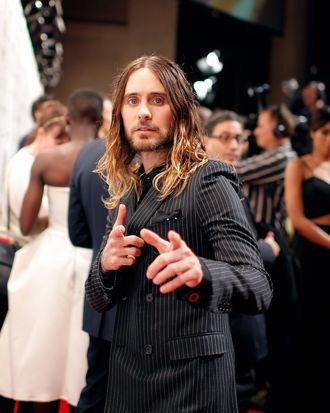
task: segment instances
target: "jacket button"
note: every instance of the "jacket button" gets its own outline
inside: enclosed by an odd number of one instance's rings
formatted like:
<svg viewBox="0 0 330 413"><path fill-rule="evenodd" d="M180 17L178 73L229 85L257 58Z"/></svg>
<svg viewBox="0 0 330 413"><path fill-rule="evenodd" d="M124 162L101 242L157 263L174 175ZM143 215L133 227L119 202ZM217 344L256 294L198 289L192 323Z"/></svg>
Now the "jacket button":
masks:
<svg viewBox="0 0 330 413"><path fill-rule="evenodd" d="M148 293L146 296L146 301L148 302L152 302L154 298L152 293Z"/></svg>
<svg viewBox="0 0 330 413"><path fill-rule="evenodd" d="M198 300L199 302L200 296L197 292L193 292L195 293L191 293L188 297L188 301L192 303L196 303Z"/></svg>
<svg viewBox="0 0 330 413"><path fill-rule="evenodd" d="M148 355L152 354L152 350L153 350L151 345L149 344L147 345L145 345L145 354Z"/></svg>

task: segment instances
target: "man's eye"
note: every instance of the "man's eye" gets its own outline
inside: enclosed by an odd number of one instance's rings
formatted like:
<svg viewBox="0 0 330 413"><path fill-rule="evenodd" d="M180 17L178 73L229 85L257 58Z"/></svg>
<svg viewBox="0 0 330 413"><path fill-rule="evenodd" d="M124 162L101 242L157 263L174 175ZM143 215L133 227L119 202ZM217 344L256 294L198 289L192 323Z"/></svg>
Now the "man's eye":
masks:
<svg viewBox="0 0 330 413"><path fill-rule="evenodd" d="M158 105L163 104L164 100L164 98L160 96L157 96L153 98L153 102Z"/></svg>
<svg viewBox="0 0 330 413"><path fill-rule="evenodd" d="M137 98L133 97L131 97L127 99L127 103L131 105L133 105L137 104L138 101Z"/></svg>
<svg viewBox="0 0 330 413"><path fill-rule="evenodd" d="M231 136L230 135L222 134L224 135L220 135L219 138L221 141L226 143L230 141L231 140Z"/></svg>

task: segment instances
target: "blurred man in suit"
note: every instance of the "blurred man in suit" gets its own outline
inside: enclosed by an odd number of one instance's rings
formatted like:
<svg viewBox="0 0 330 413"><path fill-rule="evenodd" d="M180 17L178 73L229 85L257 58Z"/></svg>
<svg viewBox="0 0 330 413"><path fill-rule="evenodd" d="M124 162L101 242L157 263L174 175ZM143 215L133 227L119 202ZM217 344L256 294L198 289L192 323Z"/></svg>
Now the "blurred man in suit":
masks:
<svg viewBox="0 0 330 413"><path fill-rule="evenodd" d="M235 313L230 313L230 323L235 353L236 375L238 398L240 411L243 413L254 407L259 407L251 400L261 388L264 394L265 386L264 377L257 373L259 369L262 372L261 366L268 352L267 338L265 318L265 314L250 315ZM220 110L211 115L206 122L205 127L205 134L204 141L207 152L211 158L223 160L234 167L241 158L244 151L246 151L246 138L244 132L244 127L243 120L239 115L234 112L226 110ZM252 213L246 199L244 199L244 205L253 230L256 234L262 258L266 269L270 270L280 252L280 248L275 240L273 232L268 232L266 238L260 238L257 233Z"/></svg>
<svg viewBox="0 0 330 413"><path fill-rule="evenodd" d="M106 203L110 210L104 240L86 283L87 298L93 307L102 312L118 303L115 329L110 354L109 381L105 413L205 412L237 413L233 349L229 326L228 312L232 310L251 314L265 311L271 300L271 287L239 197L239 182L231 167L218 161L209 161L201 141L201 120L191 87L180 67L168 59L153 55L139 58L127 65L117 79L113 97L113 119L106 144L106 151L99 164L99 171L106 175L110 196Z"/></svg>
<svg viewBox="0 0 330 413"><path fill-rule="evenodd" d="M94 172L98 161L104 153L104 139L98 138L82 149L75 164L71 180L68 217L69 223L69 234L72 243L77 246L93 249L93 259L95 258L101 243L105 227L107 212L102 200L108 196L104 181ZM96 312L85 299L83 318L83 330L89 334L88 361L88 369L86 377L86 385L82 391L77 408L77 413L103 413L104 408L107 384L110 343L112 337L115 317L115 308L103 314Z"/></svg>

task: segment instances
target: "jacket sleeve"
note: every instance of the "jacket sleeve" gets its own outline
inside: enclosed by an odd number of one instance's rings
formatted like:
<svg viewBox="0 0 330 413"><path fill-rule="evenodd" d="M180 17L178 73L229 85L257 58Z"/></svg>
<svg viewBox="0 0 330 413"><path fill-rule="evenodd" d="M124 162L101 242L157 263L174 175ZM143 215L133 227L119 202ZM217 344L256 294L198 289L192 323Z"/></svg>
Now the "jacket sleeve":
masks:
<svg viewBox="0 0 330 413"><path fill-rule="evenodd" d="M84 209L81 198L81 190L79 186L79 177L76 169L73 173L70 185L69 205L68 212L68 224L69 236L72 244L78 247L92 248L92 238L90 230Z"/></svg>
<svg viewBox="0 0 330 413"><path fill-rule="evenodd" d="M107 218L107 222L105 232L100 249L91 267L90 272L85 284L86 297L90 305L98 312L104 312L110 309L117 303L116 298L118 296L109 293L115 288L117 276L117 271L112 271L107 273L103 273L100 268L100 257L108 239L108 237L112 229L112 217L113 215L110 210Z"/></svg>
<svg viewBox="0 0 330 413"><path fill-rule="evenodd" d="M272 287L270 278L264 268L256 240L246 216L242 201L239 196L239 183L236 174L225 165L220 163L211 162L199 176L196 191L197 196L196 205L200 224L213 253L213 258L199 257L203 270L203 280L196 290L189 292L188 301L192 293L196 293L200 300L195 299L195 305L203 305L209 310L215 312L225 312L234 311L249 314L257 314L265 311L269 306L272 295Z"/></svg>

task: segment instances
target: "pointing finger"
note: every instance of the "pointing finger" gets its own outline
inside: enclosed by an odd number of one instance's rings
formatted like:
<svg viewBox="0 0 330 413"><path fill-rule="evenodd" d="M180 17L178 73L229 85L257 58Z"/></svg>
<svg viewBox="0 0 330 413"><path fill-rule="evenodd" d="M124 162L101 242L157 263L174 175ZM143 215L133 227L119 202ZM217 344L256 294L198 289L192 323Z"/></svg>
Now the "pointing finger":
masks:
<svg viewBox="0 0 330 413"><path fill-rule="evenodd" d="M127 210L125 205L124 204L120 204L119 206L118 213L116 220L114 224L114 227L121 225L124 226L125 224L127 214Z"/></svg>
<svg viewBox="0 0 330 413"><path fill-rule="evenodd" d="M142 229L140 233L141 237L142 238L143 238L145 242L154 247L158 250L159 253L163 253L168 251L170 246L170 243L160 237L155 233L147 229Z"/></svg>
<svg viewBox="0 0 330 413"><path fill-rule="evenodd" d="M122 225L118 225L114 227L111 233L112 233L113 236L122 238L123 236L124 238L125 231L125 227Z"/></svg>
<svg viewBox="0 0 330 413"><path fill-rule="evenodd" d="M170 249L173 250L180 248L181 244L182 244L182 240L179 234L176 232L172 230L168 232L168 238L170 242Z"/></svg>

